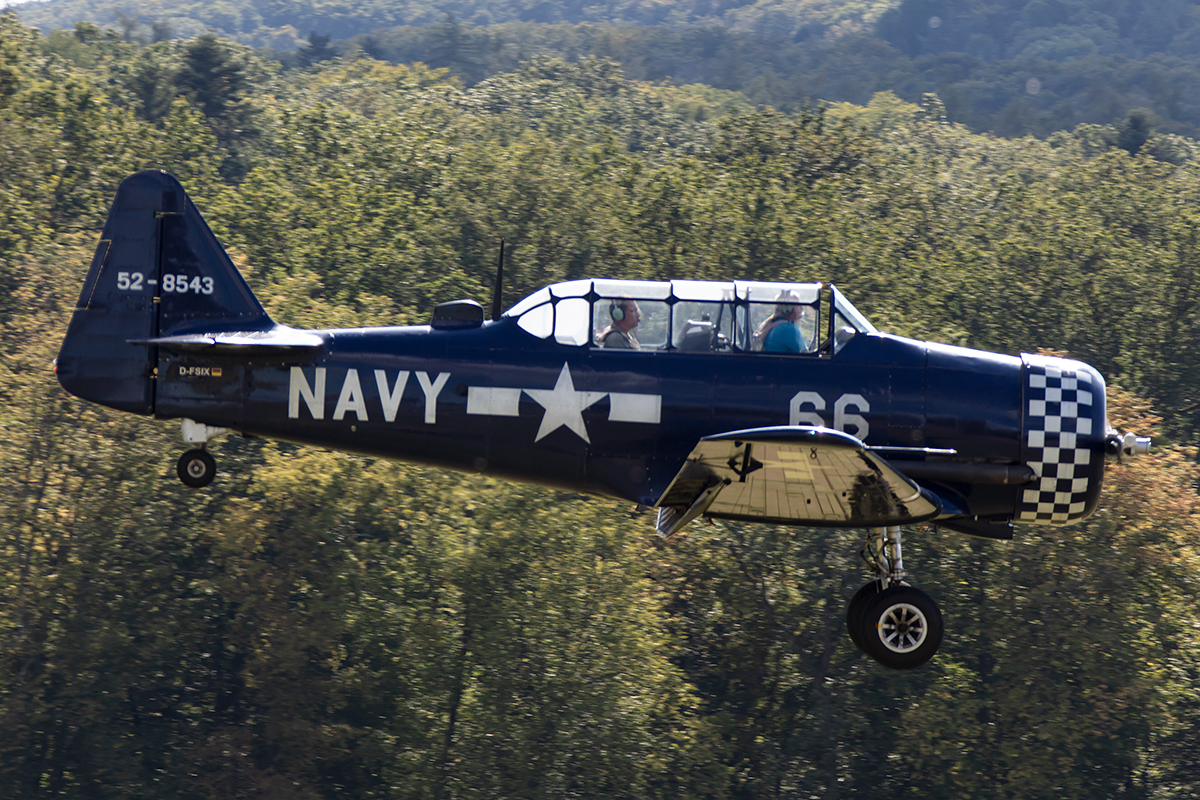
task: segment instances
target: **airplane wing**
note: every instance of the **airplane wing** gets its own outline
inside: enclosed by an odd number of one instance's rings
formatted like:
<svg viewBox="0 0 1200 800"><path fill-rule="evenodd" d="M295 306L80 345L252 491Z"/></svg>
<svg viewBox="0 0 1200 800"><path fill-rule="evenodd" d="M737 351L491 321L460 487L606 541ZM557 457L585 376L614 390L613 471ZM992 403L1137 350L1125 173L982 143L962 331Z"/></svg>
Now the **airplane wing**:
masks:
<svg viewBox="0 0 1200 800"><path fill-rule="evenodd" d="M780 426L721 433L701 439L655 506L659 509L657 531L663 538L674 536L689 522L702 514L755 521L835 527L876 527L921 521L940 514L940 502L850 434L822 427Z"/></svg>

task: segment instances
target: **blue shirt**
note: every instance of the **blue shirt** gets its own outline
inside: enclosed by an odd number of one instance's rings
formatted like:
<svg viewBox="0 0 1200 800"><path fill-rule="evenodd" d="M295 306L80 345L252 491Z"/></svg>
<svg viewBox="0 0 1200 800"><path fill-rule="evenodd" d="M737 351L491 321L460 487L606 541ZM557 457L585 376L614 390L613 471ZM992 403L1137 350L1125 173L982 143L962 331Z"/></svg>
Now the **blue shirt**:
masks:
<svg viewBox="0 0 1200 800"><path fill-rule="evenodd" d="M798 327L793 323L784 321L774 326L768 333L763 342L763 352L802 352L807 350Z"/></svg>

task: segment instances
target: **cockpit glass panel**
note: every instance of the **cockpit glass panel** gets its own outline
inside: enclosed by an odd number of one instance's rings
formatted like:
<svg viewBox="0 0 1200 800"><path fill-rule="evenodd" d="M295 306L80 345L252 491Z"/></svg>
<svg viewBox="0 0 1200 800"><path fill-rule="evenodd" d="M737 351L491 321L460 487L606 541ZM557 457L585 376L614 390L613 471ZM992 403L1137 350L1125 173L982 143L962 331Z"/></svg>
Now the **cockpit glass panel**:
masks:
<svg viewBox="0 0 1200 800"><path fill-rule="evenodd" d="M859 332L866 333L878 331L845 297L836 287L831 287L831 294L835 312L841 319L835 319L835 325L848 324Z"/></svg>
<svg viewBox="0 0 1200 800"><path fill-rule="evenodd" d="M593 282L595 291L598 295L609 298L618 297L633 297L641 299L666 300L671 294L671 284L667 282L624 280L596 279Z"/></svg>
<svg viewBox="0 0 1200 800"><path fill-rule="evenodd" d="M575 345L585 345L588 341L590 320L589 316L590 304L585 298L577 297L561 300L555 304L554 325L555 340L560 344Z"/></svg>
<svg viewBox="0 0 1200 800"><path fill-rule="evenodd" d="M729 351L733 339L734 321L734 311L731 303L711 302L704 302L692 300L679 300L673 307L672 338L673 348L682 351Z"/></svg>
<svg viewBox="0 0 1200 800"><path fill-rule="evenodd" d="M754 302L777 302L782 298L787 298L794 302L804 304L815 304L818 300L821 287L820 283L808 284L792 284L773 282L736 281L735 286L738 299Z"/></svg>
<svg viewBox="0 0 1200 800"><path fill-rule="evenodd" d="M554 306L548 302L523 312L518 319L518 326L527 332L539 338L548 338L553 331L554 317ZM511 309L508 315L512 315Z"/></svg>
<svg viewBox="0 0 1200 800"><path fill-rule="evenodd" d="M836 354L858 332L840 312L835 311L833 319L834 325L834 329L832 343L832 351Z"/></svg>
<svg viewBox="0 0 1200 800"><path fill-rule="evenodd" d="M670 310L668 303L659 300L636 298L629 296L602 297L596 301L593 312L594 342L598 347L649 350L663 349L668 341Z"/></svg>
<svg viewBox="0 0 1200 800"><path fill-rule="evenodd" d="M506 312L503 316L519 317L528 310L542 303L549 301L551 296L548 288L542 288L520 301Z"/></svg>
<svg viewBox="0 0 1200 800"><path fill-rule="evenodd" d="M738 307L735 341L738 349L746 351L784 353L805 353L814 351L818 340L819 314L816 305L806 305L795 303L752 303Z"/></svg>
<svg viewBox="0 0 1200 800"><path fill-rule="evenodd" d="M588 294L592 286L592 279L582 279L555 284L549 287L555 298L582 297Z"/></svg>
<svg viewBox="0 0 1200 800"><path fill-rule="evenodd" d="M715 302L732 300L734 287L733 282L674 280L671 284L672 293L677 299Z"/></svg>

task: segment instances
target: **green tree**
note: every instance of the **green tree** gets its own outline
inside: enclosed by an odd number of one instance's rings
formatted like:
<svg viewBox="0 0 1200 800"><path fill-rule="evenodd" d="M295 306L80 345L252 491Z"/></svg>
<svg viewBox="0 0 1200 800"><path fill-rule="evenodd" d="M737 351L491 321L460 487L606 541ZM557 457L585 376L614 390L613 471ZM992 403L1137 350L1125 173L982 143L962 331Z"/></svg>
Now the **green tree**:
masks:
<svg viewBox="0 0 1200 800"><path fill-rule="evenodd" d="M231 150L230 157L223 166L223 172L228 176L242 175L247 168L244 148L260 134L257 124L256 113L250 100L250 80L245 62L213 34L205 34L193 40L183 48L181 68L175 73L175 87L203 112L221 144Z"/></svg>
<svg viewBox="0 0 1200 800"><path fill-rule="evenodd" d="M318 35L314 31L309 34L307 46L300 51L299 60L301 66L308 67L319 62L328 60L335 57L338 53L329 45L331 37L327 35Z"/></svg>

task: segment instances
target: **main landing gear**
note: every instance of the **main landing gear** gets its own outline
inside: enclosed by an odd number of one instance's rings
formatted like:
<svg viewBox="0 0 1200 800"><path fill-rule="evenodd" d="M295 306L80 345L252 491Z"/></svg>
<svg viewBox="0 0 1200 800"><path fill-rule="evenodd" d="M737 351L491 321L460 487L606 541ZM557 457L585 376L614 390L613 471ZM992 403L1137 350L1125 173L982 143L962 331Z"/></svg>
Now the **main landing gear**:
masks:
<svg viewBox="0 0 1200 800"><path fill-rule="evenodd" d="M849 635L859 649L883 665L893 669L911 669L928 661L937 651L942 641L944 628L941 614L935 602L925 593L907 584L903 567L900 526L873 529L861 553L877 578L859 589L848 605L846 616Z"/></svg>
<svg viewBox="0 0 1200 800"><path fill-rule="evenodd" d="M180 427L185 443L200 445L185 452L177 462L177 475L184 484L192 488L201 488L211 483L216 474L216 464L214 459L205 449L207 442L228 429L209 426L184 418Z"/></svg>

